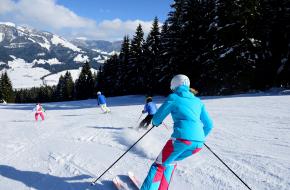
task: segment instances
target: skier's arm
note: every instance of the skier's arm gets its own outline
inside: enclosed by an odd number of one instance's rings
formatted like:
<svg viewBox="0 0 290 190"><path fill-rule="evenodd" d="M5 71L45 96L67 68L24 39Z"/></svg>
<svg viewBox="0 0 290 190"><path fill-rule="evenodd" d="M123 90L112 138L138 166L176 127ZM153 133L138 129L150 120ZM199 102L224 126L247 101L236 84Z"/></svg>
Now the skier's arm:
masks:
<svg viewBox="0 0 290 190"><path fill-rule="evenodd" d="M213 123L212 120L209 115L204 105L202 107L200 118L204 126L203 128L205 136L207 136L209 134L213 127Z"/></svg>
<svg viewBox="0 0 290 190"><path fill-rule="evenodd" d="M174 103L173 105L173 95L169 95L169 97L167 99L161 106L154 115L153 118L152 122L153 126L159 126L169 113L172 111Z"/></svg>
<svg viewBox="0 0 290 190"><path fill-rule="evenodd" d="M148 112L147 108L147 104L146 103L142 111L143 114Z"/></svg>

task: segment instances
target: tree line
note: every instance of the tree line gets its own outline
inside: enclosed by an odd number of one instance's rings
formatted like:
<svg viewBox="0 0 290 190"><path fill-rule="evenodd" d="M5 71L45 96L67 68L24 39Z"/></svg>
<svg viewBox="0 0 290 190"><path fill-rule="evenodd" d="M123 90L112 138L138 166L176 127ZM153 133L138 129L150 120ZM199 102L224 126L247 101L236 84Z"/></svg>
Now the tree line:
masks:
<svg viewBox="0 0 290 190"><path fill-rule="evenodd" d="M27 89L15 89L13 90L11 81L8 76L7 72L5 72L1 75L0 82L0 100L4 100L11 103L25 103L48 102L62 101L81 100L96 97L96 73L92 73L90 69L91 69L90 64L88 62L84 63L84 64L77 80L74 82L70 72L68 71L63 75L60 76L59 80L57 85L51 86L47 86L47 85L39 87L35 87Z"/></svg>
<svg viewBox="0 0 290 190"><path fill-rule="evenodd" d="M174 0L167 18L163 25L159 26L158 18L154 19L151 30L146 38L140 24L131 40L127 34L123 40L120 54L112 56L101 69L97 78L98 87L109 95L144 94L168 94L170 79L176 74L186 74L191 79L192 85L204 95L212 95L231 94L256 90L263 90L273 87L290 87L290 1L286 0L181 0Z"/></svg>

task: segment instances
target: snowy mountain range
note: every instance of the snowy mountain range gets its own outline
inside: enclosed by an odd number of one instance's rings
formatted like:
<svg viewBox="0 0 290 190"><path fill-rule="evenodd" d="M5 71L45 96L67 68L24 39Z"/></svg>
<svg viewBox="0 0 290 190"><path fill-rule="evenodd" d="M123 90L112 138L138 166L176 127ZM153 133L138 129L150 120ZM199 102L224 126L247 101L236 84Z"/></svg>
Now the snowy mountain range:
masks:
<svg viewBox="0 0 290 190"><path fill-rule="evenodd" d="M32 81L41 80L50 74L54 74L68 70L78 70L82 65L82 63L88 60L93 68L96 69L108 59L110 55L120 50L120 42L113 43L104 41L93 41L81 39L78 39L70 41L52 33L21 26L18 26L13 23L5 22L6 23L0 22L0 71L6 69L8 73L12 71L11 75L17 75L13 78L21 78L24 71L26 77L30 77ZM28 85L24 84L15 87L17 88L39 86L39 85L32 83ZM37 74L37 77L32 77Z"/></svg>

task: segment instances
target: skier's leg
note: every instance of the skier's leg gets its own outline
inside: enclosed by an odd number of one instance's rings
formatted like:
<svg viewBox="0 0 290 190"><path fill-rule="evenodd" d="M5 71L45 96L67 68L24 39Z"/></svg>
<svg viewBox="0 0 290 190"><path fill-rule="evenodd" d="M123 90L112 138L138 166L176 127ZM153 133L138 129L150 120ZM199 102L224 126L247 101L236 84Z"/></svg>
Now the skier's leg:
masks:
<svg viewBox="0 0 290 190"><path fill-rule="evenodd" d="M105 105L105 109L108 114L110 111L110 110L106 105L105 103L104 107Z"/></svg>
<svg viewBox="0 0 290 190"><path fill-rule="evenodd" d="M104 104L101 104L100 106L103 112L107 112L106 111Z"/></svg>
<svg viewBox="0 0 290 190"><path fill-rule="evenodd" d="M167 190L169 187L169 185L171 181L173 174L176 168L177 164L176 163L174 164L170 164L166 165L166 167L163 173L163 174L159 188L159 190L164 190L162 189Z"/></svg>
<svg viewBox="0 0 290 190"><path fill-rule="evenodd" d="M42 120L44 120L44 115L41 111L40 115Z"/></svg>
<svg viewBox="0 0 290 190"><path fill-rule="evenodd" d="M176 161L179 161L185 159L187 157L192 156L192 155L197 153L201 150L203 146L203 142L193 141L188 141L191 142L191 147L189 149L185 151L176 158Z"/></svg>
<svg viewBox="0 0 290 190"><path fill-rule="evenodd" d="M39 120L38 119L38 113L35 113L35 121Z"/></svg>
<svg viewBox="0 0 290 190"><path fill-rule="evenodd" d="M154 163L153 164L150 169L148 174L141 188L141 190L163 190L168 189L169 184L173 173L175 168L176 168L176 163L174 163L175 159L181 154L185 151L188 146L188 145L185 144L174 139L170 139L166 144Z"/></svg>
<svg viewBox="0 0 290 190"><path fill-rule="evenodd" d="M153 166L151 166L147 176L144 181L140 190L158 190L158 189L160 185L163 173L165 169L165 167L160 164L157 164L156 162L151 165Z"/></svg>
<svg viewBox="0 0 290 190"><path fill-rule="evenodd" d="M145 118L140 122L139 127L140 128L144 127L144 126L146 122L146 118Z"/></svg>
<svg viewBox="0 0 290 190"><path fill-rule="evenodd" d="M148 128L148 127L151 123L153 116L154 115L151 115L147 114L149 115L145 118L146 122L144 127L147 128Z"/></svg>

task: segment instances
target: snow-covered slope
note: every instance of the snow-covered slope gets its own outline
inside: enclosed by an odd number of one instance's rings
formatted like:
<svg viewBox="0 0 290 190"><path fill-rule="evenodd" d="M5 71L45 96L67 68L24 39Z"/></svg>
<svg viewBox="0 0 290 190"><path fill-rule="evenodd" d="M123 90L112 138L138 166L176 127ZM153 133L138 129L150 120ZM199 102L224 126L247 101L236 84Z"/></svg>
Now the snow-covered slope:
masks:
<svg viewBox="0 0 290 190"><path fill-rule="evenodd" d="M13 57L14 61L8 61L8 63L9 69L6 69L8 75L13 84L13 88L30 88L35 86L36 87L43 85L43 81L40 78L50 73L48 70L41 68L34 68L32 67L33 65L24 61L25 60Z"/></svg>
<svg viewBox="0 0 290 190"><path fill-rule="evenodd" d="M0 74L5 71L7 71L9 77L12 83L14 89L37 87L39 87L45 85L57 85L59 80L60 76L65 74L68 71L70 72L74 81L78 78L82 68L81 67L77 69L67 70L66 70L52 74L50 74L50 71L43 68L37 67L33 67L34 64L48 64L46 63L58 65L61 64L56 58L47 60L38 60L32 64L28 63L24 60L13 56L10 57L14 59L12 61L8 61L8 64L9 68L7 69L0 70ZM91 72L96 74L98 70L91 68ZM1 65L5 63L0 62L0 66Z"/></svg>
<svg viewBox="0 0 290 190"><path fill-rule="evenodd" d="M14 104L0 105L0 189L15 189L19 190L34 189L75 190L96 189L103 190L114 189L110 180L116 175L126 179L123 175L129 170L133 171L140 180L144 179L150 166L172 132L162 126L154 129L131 151L116 164L108 173L104 175L96 186L89 186L92 178L98 176L112 163L134 142L146 131L136 131L130 127L137 127L137 120L143 107L144 98L139 96L128 96L123 97L108 98L108 104L112 110L112 114L102 114L100 109L96 107L97 102L94 100L45 104L46 110L46 120L37 122L33 121L32 104ZM290 140L289 136L290 128L290 95L287 96L247 96L225 97L207 97L204 101L214 121L215 127L206 142L252 189L275 190L290 190ZM179 162L170 187L171 190L188 190L247 189L204 147L199 154ZM172 120L168 117L165 122L168 126L172 126ZM159 97L154 99L160 104L164 99Z"/></svg>
<svg viewBox="0 0 290 190"><path fill-rule="evenodd" d="M62 46L70 49L77 52L82 52L82 50L74 45L58 36L54 35L53 36L51 40L51 42L55 45L60 45Z"/></svg>

